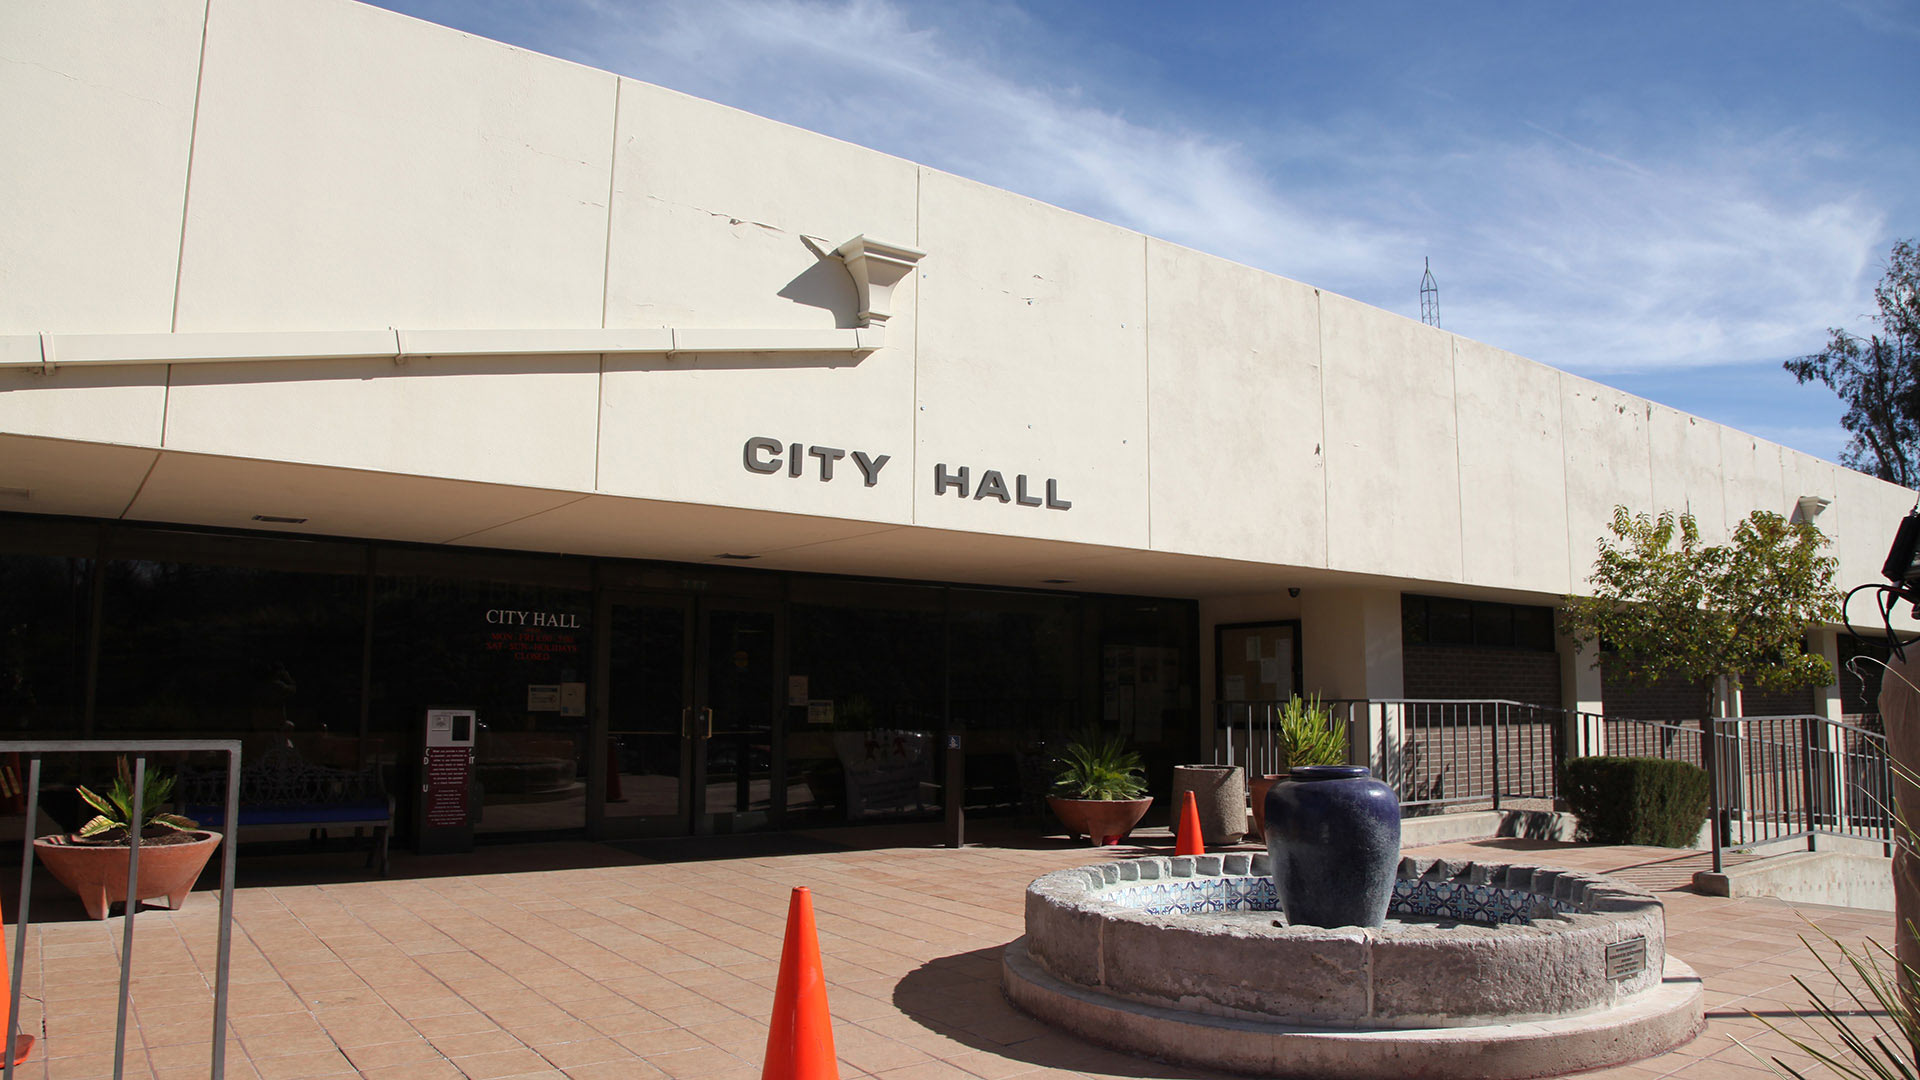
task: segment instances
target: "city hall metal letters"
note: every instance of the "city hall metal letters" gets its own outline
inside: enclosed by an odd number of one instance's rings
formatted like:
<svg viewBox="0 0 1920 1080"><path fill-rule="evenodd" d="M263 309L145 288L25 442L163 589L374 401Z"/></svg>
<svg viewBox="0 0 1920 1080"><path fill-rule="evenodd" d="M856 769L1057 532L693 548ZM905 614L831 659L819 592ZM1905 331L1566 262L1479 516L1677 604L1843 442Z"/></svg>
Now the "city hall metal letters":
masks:
<svg viewBox="0 0 1920 1080"><path fill-rule="evenodd" d="M943 461L934 465L931 476L935 496L952 493L961 499L979 500L990 499L1006 504L1065 511L1074 505L1060 496L1058 479L1044 478L1042 494L1035 494L1027 474L1015 474L1011 487L1002 471L990 469L980 472L976 483L971 466L950 467ZM835 480L835 465L849 457L849 452L840 448L779 440L768 437L751 437L744 442L742 453L743 466L750 472L771 476L784 471L789 479L799 479L811 471L821 483ZM883 469L893 456L854 450L850 457L866 488L877 486ZM854 475L846 469L840 469L839 476Z"/></svg>

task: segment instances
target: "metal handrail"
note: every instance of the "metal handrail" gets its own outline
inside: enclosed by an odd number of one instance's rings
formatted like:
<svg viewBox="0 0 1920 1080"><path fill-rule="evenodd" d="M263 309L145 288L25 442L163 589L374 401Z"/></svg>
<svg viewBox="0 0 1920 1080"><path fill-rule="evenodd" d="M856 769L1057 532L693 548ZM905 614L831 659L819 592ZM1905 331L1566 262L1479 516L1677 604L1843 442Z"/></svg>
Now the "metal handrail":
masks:
<svg viewBox="0 0 1920 1080"><path fill-rule="evenodd" d="M0 742L0 754L21 754L28 759L20 889L12 956L8 1030L5 1035L3 1079L13 1080L28 929L31 924L31 888L35 855L33 845L38 812L42 756L49 754L134 754L132 781L132 823L141 821L147 757L152 754L218 752L227 754L226 822L237 822L242 745L236 740L30 740ZM229 995L233 899L236 862L236 838L231 827L223 838L222 876L211 1053L210 1080L224 1080L226 1018ZM135 920L139 903L138 864L141 841L137 827L129 830L129 864L116 1025L114 1080L123 1080Z"/></svg>
<svg viewBox="0 0 1920 1080"><path fill-rule="evenodd" d="M1378 777L1395 789L1404 807L1438 807L1485 801L1497 810L1505 798L1554 799L1558 794L1560 764L1567 755L1568 722L1590 715L1505 699L1405 699L1324 699L1321 704L1346 720L1352 746L1351 760L1367 762ZM1231 700L1216 702L1215 762L1273 773L1281 757L1274 736L1274 720L1285 701ZM1381 735L1377 745L1367 741L1376 717Z"/></svg>
<svg viewBox="0 0 1920 1080"><path fill-rule="evenodd" d="M1890 857L1896 840L1892 769L1885 736L1865 728L1813 714L1775 716L1714 718L1710 723L1713 751L1707 765L1711 780L1710 815L1714 870L1721 871L1726 852L1803 838L1814 851L1821 836L1877 842Z"/></svg>

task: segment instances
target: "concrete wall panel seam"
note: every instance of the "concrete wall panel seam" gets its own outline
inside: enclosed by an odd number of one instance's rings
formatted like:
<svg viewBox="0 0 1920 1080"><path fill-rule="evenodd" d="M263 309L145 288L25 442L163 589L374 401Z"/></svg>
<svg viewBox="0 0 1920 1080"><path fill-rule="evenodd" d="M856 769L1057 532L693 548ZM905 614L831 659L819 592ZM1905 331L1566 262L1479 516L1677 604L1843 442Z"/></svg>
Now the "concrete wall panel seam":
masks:
<svg viewBox="0 0 1920 1080"><path fill-rule="evenodd" d="M607 328L608 302L612 255L614 197L618 171L615 165L618 154L620 97L625 78L617 77L613 81L613 108L609 137L606 219L603 258L601 328ZM602 373L604 376L604 355L602 361Z"/></svg>
<svg viewBox="0 0 1920 1080"><path fill-rule="evenodd" d="M1459 559L1459 580L1464 583L1469 580L1467 568L1467 537L1466 533L1467 511L1465 492L1467 479L1464 473L1461 450L1462 434L1459 411L1459 363L1460 355L1458 335L1448 334L1450 360L1451 396L1454 415L1454 433L1453 446L1455 455L1456 503L1458 511Z"/></svg>
<svg viewBox="0 0 1920 1080"><path fill-rule="evenodd" d="M600 490L600 472L604 448L602 440L602 433L607 405L605 389L606 383L606 354L599 354L594 407L595 431L593 446L593 487L596 492Z"/></svg>
<svg viewBox="0 0 1920 1080"><path fill-rule="evenodd" d="M1569 455L1566 451L1567 426L1566 403L1566 375L1563 371L1558 379L1560 423L1562 447L1561 459L1563 478L1563 512L1564 528L1568 541L1568 593L1578 592L1586 576L1578 570L1578 550L1574 544L1572 504L1573 494Z"/></svg>
<svg viewBox="0 0 1920 1080"><path fill-rule="evenodd" d="M913 302L915 315L913 327L914 349L909 390L910 427L909 431L913 470L909 478L911 484L917 484L922 469L919 378L922 355L919 338L922 321L922 303L924 272L917 263L911 273L915 275ZM914 245L924 251L921 239L924 229L924 178L926 171L925 166L916 166L914 173ZM918 499L910 493L907 506L907 519L910 524L918 524Z"/></svg>
<svg viewBox="0 0 1920 1080"><path fill-rule="evenodd" d="M1323 504L1321 528L1323 539L1320 566L1326 569L1332 567L1333 535L1330 490L1332 481L1327 449L1331 434L1327 425L1326 392L1327 378L1325 340L1327 332L1323 293L1316 287L1313 291L1316 326L1317 370L1319 393L1321 440L1319 444L1319 458Z"/></svg>
<svg viewBox="0 0 1920 1080"><path fill-rule="evenodd" d="M167 434L172 385L174 370L174 365L165 365L165 381L162 389L160 405L160 423L158 443L158 447L163 450L167 447Z"/></svg>
<svg viewBox="0 0 1920 1080"><path fill-rule="evenodd" d="M181 280L184 269L184 252L190 203L194 153L197 139L201 92L204 80L207 46L207 29L213 0L207 0L203 8L200 47L196 73L196 82L188 136L188 144L182 188L179 237L176 246L176 267L169 327L171 331L178 331ZM163 409L162 440L164 445L164 413Z"/></svg>
<svg viewBox="0 0 1920 1080"><path fill-rule="evenodd" d="M156 450L141 478L127 502L115 516L120 519L124 520L132 510L133 506L137 504L165 452L164 450Z"/></svg>
<svg viewBox="0 0 1920 1080"><path fill-rule="evenodd" d="M1146 476L1145 481L1146 498L1143 503L1146 518L1145 539L1147 549L1153 550L1156 546L1153 528L1153 474L1152 381L1153 359L1152 330L1153 325L1150 251L1151 237L1141 234L1142 264L1142 323L1143 427L1146 446L1145 461Z"/></svg>

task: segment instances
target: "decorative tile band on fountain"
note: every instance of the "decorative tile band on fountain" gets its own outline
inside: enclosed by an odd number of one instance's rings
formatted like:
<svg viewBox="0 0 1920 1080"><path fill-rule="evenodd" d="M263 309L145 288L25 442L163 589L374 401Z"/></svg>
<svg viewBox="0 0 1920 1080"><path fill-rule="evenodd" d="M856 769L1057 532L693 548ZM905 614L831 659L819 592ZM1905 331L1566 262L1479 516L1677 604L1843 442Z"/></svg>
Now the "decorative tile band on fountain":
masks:
<svg viewBox="0 0 1920 1080"><path fill-rule="evenodd" d="M1270 1075L1417 1075L1536 1076L1633 1060L1667 1049L1696 1035L1702 1021L1701 993L1690 969L1664 955L1664 908L1644 889L1595 875L1531 866L1402 859L1395 878L1389 923L1382 928L1287 926L1280 916L1266 855L1143 858L1060 871L1035 880L1027 890L1026 936L1006 951L1005 984L1017 1006L1096 1041L1183 1062Z"/></svg>
<svg viewBox="0 0 1920 1080"><path fill-rule="evenodd" d="M1465 880L1420 877L1425 866L1406 861L1403 874L1411 867L1413 873L1396 881L1389 909L1391 915L1432 917L1487 924L1530 925L1535 917L1548 917L1578 911L1577 904L1502 882L1496 883L1477 871ZM1230 859L1251 859L1251 875L1228 873L1160 878L1169 870L1156 865L1142 865L1135 871L1141 884L1111 890L1104 898L1107 902L1152 914L1201 914L1225 911L1280 911L1276 887L1266 872L1267 857L1263 856L1226 856Z"/></svg>

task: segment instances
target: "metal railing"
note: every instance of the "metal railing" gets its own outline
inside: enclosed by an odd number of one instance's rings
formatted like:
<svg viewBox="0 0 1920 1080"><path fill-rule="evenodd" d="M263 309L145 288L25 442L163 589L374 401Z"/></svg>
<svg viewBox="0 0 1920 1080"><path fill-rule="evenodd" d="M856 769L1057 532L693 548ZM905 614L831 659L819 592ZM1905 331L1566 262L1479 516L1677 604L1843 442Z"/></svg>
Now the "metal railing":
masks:
<svg viewBox="0 0 1920 1080"><path fill-rule="evenodd" d="M31 893L43 755L51 754L133 754L130 821L141 822L146 809L142 805L148 755L218 751L227 755L226 822L237 822L242 745L236 740L178 740L122 741L37 740L0 742L0 754L16 754L26 758L27 776L22 790L25 798L19 897L12 950L8 1032L4 1053L3 1080L13 1080L26 952L26 941L31 922ZM230 829L222 844L222 869L210 1069L211 1080L223 1080L224 1072L236 845ZM113 1072L114 1080L123 1080L136 916L139 903L138 870L142 844L136 828L129 835L126 906L122 934Z"/></svg>
<svg viewBox="0 0 1920 1080"><path fill-rule="evenodd" d="M1822 835L1880 844L1891 857L1896 824L1893 812L1893 775L1884 735L1816 715L1717 718L1711 721L1710 804L1714 870L1720 871L1725 852L1803 838L1812 851Z"/></svg>
<svg viewBox="0 0 1920 1080"><path fill-rule="evenodd" d="M1367 762L1376 776L1394 788L1405 808L1434 808L1479 803L1498 809L1508 799L1552 800L1559 795L1559 766L1568 754L1569 719L1581 722L1592 716L1508 700L1332 700L1321 703L1348 726L1351 760ZM1285 701L1225 701L1217 704L1214 755L1217 763L1242 764L1255 773L1277 773L1284 755L1277 738L1279 713Z"/></svg>
<svg viewBox="0 0 1920 1080"><path fill-rule="evenodd" d="M1702 754L1703 732L1698 722L1664 723L1608 715L1587 713L1580 715L1580 746L1586 754L1620 757L1644 757L1683 761L1704 767Z"/></svg>
<svg viewBox="0 0 1920 1080"><path fill-rule="evenodd" d="M1349 705L1351 720L1379 733L1371 756L1376 774L1399 793L1403 806L1422 809L1482 803L1498 810L1507 799L1553 800L1559 796L1560 765L1568 755L1566 711L1508 700L1377 700Z"/></svg>
<svg viewBox="0 0 1920 1080"><path fill-rule="evenodd" d="M1253 776L1268 775L1281 771L1284 754L1277 740L1280 713L1286 705L1286 701L1244 700L1216 702L1216 727L1213 743L1214 764L1241 765Z"/></svg>
<svg viewBox="0 0 1920 1080"><path fill-rule="evenodd" d="M1821 835L1879 843L1890 856L1895 838L1892 776L1884 734L1866 727L1812 715L1719 718L1708 722L1661 723L1498 700L1379 700L1323 701L1335 718L1348 724L1351 760L1368 762L1375 775L1395 789L1404 809L1416 810L1479 804L1500 810L1507 799L1554 800L1561 796L1561 763L1576 754L1660 758L1693 763L1709 773L1713 863L1718 872L1728 851L1803 838L1812 849ZM1216 709L1214 760L1262 774L1279 773L1284 756L1278 737L1281 701L1224 701Z"/></svg>

